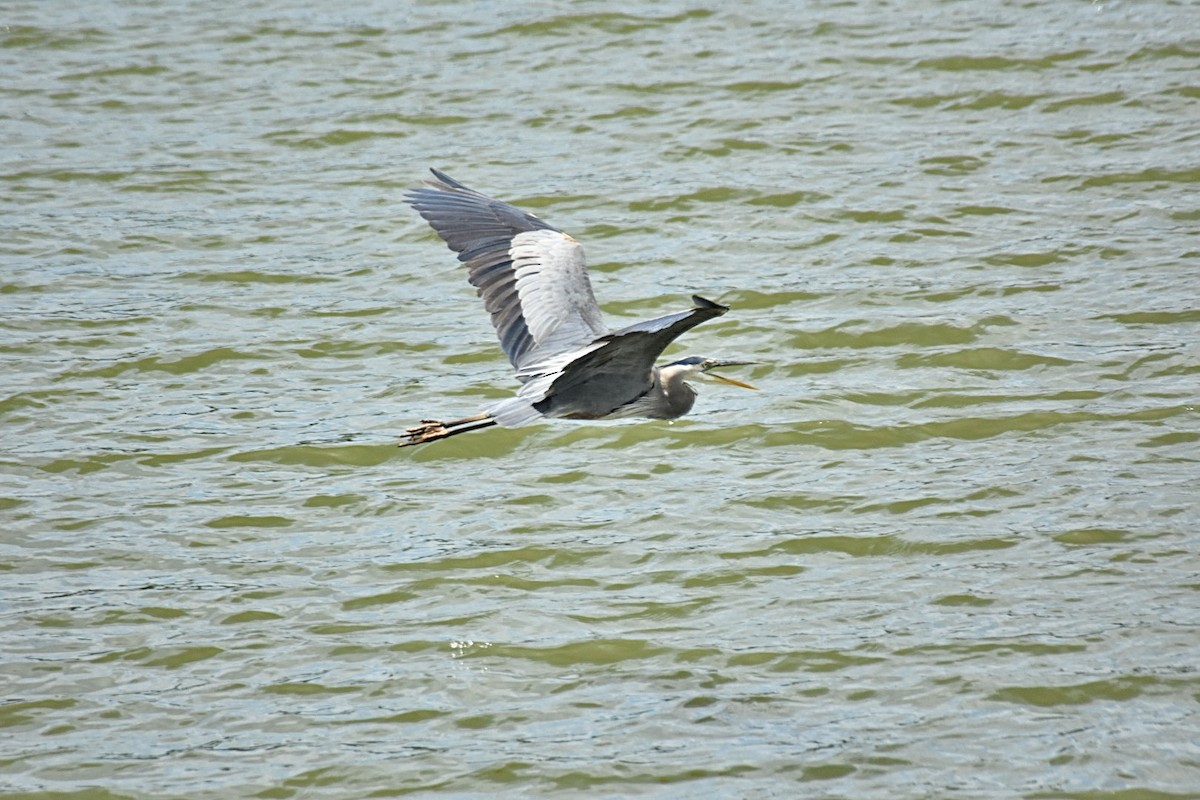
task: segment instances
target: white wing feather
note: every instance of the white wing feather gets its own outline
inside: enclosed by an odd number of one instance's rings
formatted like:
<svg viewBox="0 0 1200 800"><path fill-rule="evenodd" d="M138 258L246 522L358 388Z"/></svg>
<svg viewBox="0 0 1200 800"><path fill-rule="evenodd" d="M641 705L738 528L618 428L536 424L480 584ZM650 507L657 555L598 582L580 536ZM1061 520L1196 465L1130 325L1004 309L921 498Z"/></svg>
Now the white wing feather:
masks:
<svg viewBox="0 0 1200 800"><path fill-rule="evenodd" d="M522 358L521 373L527 373L530 368L549 357L585 346L608 332L600 316L587 274L583 248L576 240L566 234L551 230L540 230L521 233L513 237L510 251L521 312L536 347Z"/></svg>

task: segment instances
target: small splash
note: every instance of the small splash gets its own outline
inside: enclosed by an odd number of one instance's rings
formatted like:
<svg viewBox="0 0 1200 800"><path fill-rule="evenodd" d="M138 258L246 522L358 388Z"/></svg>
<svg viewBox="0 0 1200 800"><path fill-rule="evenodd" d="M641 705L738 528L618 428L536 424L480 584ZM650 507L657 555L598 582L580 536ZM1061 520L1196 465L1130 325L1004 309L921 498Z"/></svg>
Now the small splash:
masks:
<svg viewBox="0 0 1200 800"><path fill-rule="evenodd" d="M451 657L457 659L465 657L479 651L487 650L494 646L492 642L477 642L473 640L455 640L450 642Z"/></svg>

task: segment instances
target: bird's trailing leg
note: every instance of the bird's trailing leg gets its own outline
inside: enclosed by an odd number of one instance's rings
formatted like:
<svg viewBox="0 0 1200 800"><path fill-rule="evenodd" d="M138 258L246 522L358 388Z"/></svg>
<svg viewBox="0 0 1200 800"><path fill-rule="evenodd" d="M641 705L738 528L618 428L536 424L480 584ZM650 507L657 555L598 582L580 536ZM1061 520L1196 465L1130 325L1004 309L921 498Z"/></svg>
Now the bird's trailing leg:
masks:
<svg viewBox="0 0 1200 800"><path fill-rule="evenodd" d="M422 420L420 425L408 428L405 433L407 439L399 444L402 447L425 443L492 426L498 424L487 412L448 422L443 422L436 420Z"/></svg>

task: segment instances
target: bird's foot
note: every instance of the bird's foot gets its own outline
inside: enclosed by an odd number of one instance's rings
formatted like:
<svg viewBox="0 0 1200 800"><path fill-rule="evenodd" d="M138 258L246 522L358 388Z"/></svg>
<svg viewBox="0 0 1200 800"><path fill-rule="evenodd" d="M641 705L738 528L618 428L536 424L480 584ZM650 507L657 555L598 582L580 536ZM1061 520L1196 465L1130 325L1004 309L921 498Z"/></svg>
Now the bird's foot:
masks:
<svg viewBox="0 0 1200 800"><path fill-rule="evenodd" d="M401 447L415 445L445 437L449 432L445 424L439 420L423 419L420 425L410 427L405 430L405 441L399 443Z"/></svg>
<svg viewBox="0 0 1200 800"><path fill-rule="evenodd" d="M492 426L497 423L486 413L473 416L448 422L430 419L422 419L420 425L407 428L405 432L406 439L399 444L400 448L438 440L470 431Z"/></svg>

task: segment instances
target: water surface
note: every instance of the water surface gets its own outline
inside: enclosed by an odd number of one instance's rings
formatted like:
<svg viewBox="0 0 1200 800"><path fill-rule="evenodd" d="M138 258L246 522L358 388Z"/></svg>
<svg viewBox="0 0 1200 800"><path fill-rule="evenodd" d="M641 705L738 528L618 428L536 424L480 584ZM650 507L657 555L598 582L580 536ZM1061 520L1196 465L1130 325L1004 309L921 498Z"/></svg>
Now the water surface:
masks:
<svg viewBox="0 0 1200 800"><path fill-rule="evenodd" d="M0 797L161 798L430 796L1184 798L1200 786L1197 661L1197 242L1197 7L1172 3L749 3L727 6L678 3L187 3L9 4L2 19L0 298L0 676ZM467 415L515 385L476 299L449 254L400 198L431 166L535 211L586 243L597 294L613 327L685 307L692 292L721 299L733 312L693 332L670 353L754 359L758 394L705 384L693 414L675 423L566 423L474 434L423 448L396 449L402 428L427 415Z"/></svg>

